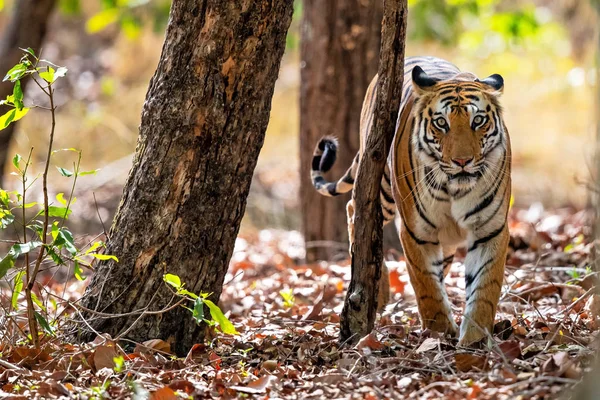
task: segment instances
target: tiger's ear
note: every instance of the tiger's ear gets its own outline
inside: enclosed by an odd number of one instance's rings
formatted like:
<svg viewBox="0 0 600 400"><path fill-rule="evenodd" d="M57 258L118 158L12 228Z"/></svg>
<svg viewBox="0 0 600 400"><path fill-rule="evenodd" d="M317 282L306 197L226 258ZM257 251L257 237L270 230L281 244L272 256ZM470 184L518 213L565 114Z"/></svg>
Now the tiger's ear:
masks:
<svg viewBox="0 0 600 400"><path fill-rule="evenodd" d="M486 85L490 87L492 90L491 89L492 94L494 94L498 95L502 94L504 85L504 81L501 75L497 74L494 74L482 80L477 79L477 81Z"/></svg>
<svg viewBox="0 0 600 400"><path fill-rule="evenodd" d="M425 93L433 91L433 88L439 80L429 76L420 66L415 66L412 70L412 77L413 87L415 91L419 96Z"/></svg>

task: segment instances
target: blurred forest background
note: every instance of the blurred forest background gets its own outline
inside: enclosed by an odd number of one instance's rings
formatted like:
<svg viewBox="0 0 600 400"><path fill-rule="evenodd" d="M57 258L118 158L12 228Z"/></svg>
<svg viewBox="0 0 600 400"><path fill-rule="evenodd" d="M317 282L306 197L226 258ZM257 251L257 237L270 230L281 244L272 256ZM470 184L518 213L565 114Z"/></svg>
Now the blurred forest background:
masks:
<svg viewBox="0 0 600 400"><path fill-rule="evenodd" d="M597 17L589 2L575 0L409 0L409 33L406 55L432 55L448 59L461 68L483 76L500 72L506 81L503 103L513 146L513 191L515 206L573 207L580 209L588 204L587 187L594 169L592 158L594 147L597 70L595 66ZM127 177L136 144L142 104L160 54L170 4L169 0L58 0L49 21L42 56L68 68L70 72L57 89L59 105L56 148L73 147L83 150L82 169L101 169L97 175L79 181L74 214L79 217L77 233L101 232L93 192L96 198L100 215L108 227L120 199L122 187ZM270 123L255 175L242 232L266 227L299 230L301 221L299 195L299 151L300 42L302 1L296 1L294 19L288 36L287 47L273 100ZM8 154L27 154L31 147L43 149L47 141L48 113L33 109L29 117L19 123ZM0 27L5 29L15 2L1 0ZM54 171L52 190L67 191L71 183ZM57 153L55 163L69 166L73 161L67 153ZM5 165L5 188L14 189L18 182L7 175L12 169ZM39 173L42 159L32 165ZM34 95L36 87L30 86L29 96ZM34 156L42 157L43 152L37 151Z"/></svg>

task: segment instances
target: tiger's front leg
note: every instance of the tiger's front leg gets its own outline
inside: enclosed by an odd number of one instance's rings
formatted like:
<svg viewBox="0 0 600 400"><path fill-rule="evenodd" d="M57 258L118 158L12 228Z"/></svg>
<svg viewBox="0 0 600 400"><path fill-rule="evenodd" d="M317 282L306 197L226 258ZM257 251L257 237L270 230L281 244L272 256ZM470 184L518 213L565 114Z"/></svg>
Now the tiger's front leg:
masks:
<svg viewBox="0 0 600 400"><path fill-rule="evenodd" d="M435 331L450 334L455 337L458 332L458 327L453 318L444 283L444 254L442 246L434 242L428 242L417 238L413 235L403 225L400 236L407 263L410 280L415 292L419 312L423 328L428 328Z"/></svg>
<svg viewBox="0 0 600 400"><path fill-rule="evenodd" d="M508 230L506 224L497 231L488 232L486 236L469 235L468 246L468 252L465 260L466 306L460 329L460 336L459 345L469 345L479 341L492 333L496 310L500 295L504 276L504 268L509 237Z"/></svg>

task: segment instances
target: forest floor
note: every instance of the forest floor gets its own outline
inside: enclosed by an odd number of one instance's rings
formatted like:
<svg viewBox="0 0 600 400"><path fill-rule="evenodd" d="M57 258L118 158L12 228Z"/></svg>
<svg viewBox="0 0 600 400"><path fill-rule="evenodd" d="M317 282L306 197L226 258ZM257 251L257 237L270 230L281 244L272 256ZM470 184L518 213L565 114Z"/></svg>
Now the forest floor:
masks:
<svg viewBox="0 0 600 400"><path fill-rule="evenodd" d="M456 341L420 328L413 290L409 282L403 257L388 263L394 296L372 333L353 347L339 344L339 318L350 273L349 262L302 265L297 262L304 256L302 238L297 232L263 231L238 238L220 304L240 334L233 336L215 332L206 343L195 345L184 359L171 356L169 344L157 339L148 341L126 354L108 338L99 337L92 343L71 346L57 338L47 340L40 354L24 346L3 346L0 364L0 397L16 399L45 398L124 398L164 400L181 398L336 399L510 399L514 398L533 399L555 398L566 389L576 385L590 368L596 346L594 340L600 324L600 295L594 294L600 280L589 268L591 254L589 213L563 209L548 213L535 206L527 210L512 210L511 215L511 248L507 263L505 284L499 306L495 335L489 339L485 350L458 349ZM458 321L464 304L464 271L459 255L445 283ZM65 294L75 301L84 287L81 283L72 283ZM62 286L57 284L55 290L62 292Z"/></svg>

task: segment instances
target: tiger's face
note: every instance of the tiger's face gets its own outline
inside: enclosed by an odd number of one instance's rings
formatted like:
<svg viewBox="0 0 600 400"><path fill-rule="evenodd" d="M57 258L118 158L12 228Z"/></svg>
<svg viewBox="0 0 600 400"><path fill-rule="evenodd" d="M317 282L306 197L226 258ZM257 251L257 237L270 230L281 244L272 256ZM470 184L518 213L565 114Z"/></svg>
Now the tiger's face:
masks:
<svg viewBox="0 0 600 400"><path fill-rule="evenodd" d="M434 180L440 183L444 181L452 194L470 189L480 180L485 173L495 169L500 147L503 142L505 134L501 116L501 110L498 100L503 88L503 78L496 74L480 81L471 74L463 73L448 81L438 81L426 74L420 67L416 66L412 72L413 86L418 97L415 104L416 116L415 122L416 126L415 144L421 159L435 176Z"/></svg>

